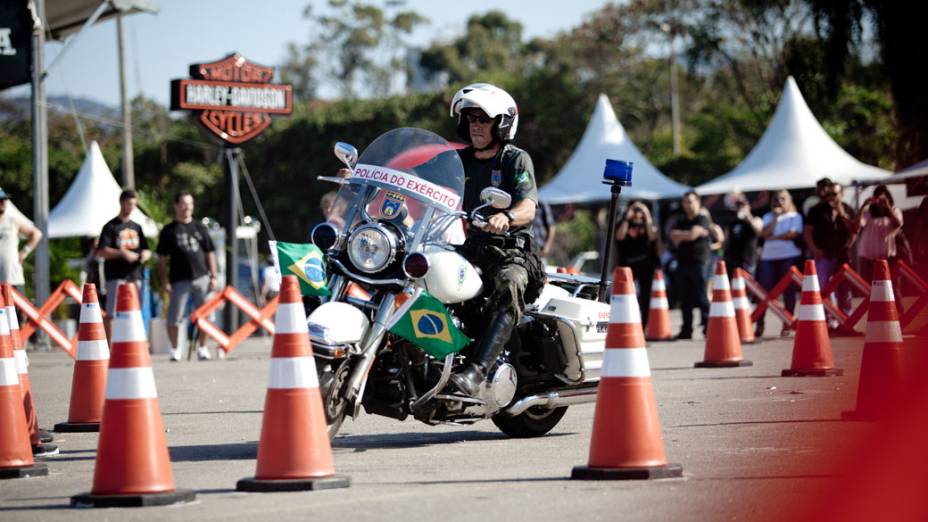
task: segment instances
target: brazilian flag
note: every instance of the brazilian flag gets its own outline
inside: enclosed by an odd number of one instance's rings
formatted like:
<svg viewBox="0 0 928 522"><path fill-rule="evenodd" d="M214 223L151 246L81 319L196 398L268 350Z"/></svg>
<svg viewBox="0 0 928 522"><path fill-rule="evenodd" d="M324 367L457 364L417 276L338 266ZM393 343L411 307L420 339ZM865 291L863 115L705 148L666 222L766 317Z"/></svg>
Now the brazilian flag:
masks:
<svg viewBox="0 0 928 522"><path fill-rule="evenodd" d="M331 292L326 285L326 268L324 254L319 248L312 244L290 243L275 241L269 241L270 250L273 257L275 266L280 275L294 275L298 278L302 296L330 296Z"/></svg>
<svg viewBox="0 0 928 522"><path fill-rule="evenodd" d="M472 341L454 325L446 308L438 299L419 289L396 311L387 326L390 332L410 341L427 353L437 358L443 358L449 354L458 352Z"/></svg>

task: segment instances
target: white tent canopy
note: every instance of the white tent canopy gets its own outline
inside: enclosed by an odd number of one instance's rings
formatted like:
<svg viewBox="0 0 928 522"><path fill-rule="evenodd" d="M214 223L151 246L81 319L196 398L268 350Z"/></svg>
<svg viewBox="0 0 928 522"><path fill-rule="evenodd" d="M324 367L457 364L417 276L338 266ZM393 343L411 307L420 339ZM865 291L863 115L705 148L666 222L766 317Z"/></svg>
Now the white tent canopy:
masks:
<svg viewBox="0 0 928 522"><path fill-rule="evenodd" d="M98 144L94 141L90 146L88 153L77 175L66 193L49 215L48 228L50 238L57 238L78 236L87 237L98 236L105 224L119 214L119 196L122 190L104 160ZM146 236L152 237L158 233L156 223L137 209L130 215L131 219L140 224Z"/></svg>
<svg viewBox="0 0 928 522"><path fill-rule="evenodd" d="M804 100L793 78L789 77L786 82L783 94L771 121L757 145L735 169L698 187L698 194L719 194L739 190L745 192L776 189L792 189L813 187L818 179L827 177L846 186L851 185L854 181L881 179L891 175L888 171L862 163L843 150L823 129Z"/></svg>
<svg viewBox="0 0 928 522"><path fill-rule="evenodd" d="M609 100L604 94L600 94L593 114L579 144L566 163L553 179L540 190L540 198L551 204L606 202L610 199L610 189L601 182L606 158L633 162L633 186L623 188L622 195L627 198L652 200L679 197L689 188L666 177L647 160L636 147L617 118Z"/></svg>

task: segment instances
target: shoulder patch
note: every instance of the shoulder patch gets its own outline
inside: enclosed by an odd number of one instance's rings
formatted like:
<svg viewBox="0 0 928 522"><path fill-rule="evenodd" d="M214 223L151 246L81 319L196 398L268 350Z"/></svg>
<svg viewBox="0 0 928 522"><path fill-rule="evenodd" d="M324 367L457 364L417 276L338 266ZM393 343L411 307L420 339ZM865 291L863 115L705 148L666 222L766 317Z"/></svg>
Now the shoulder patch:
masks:
<svg viewBox="0 0 928 522"><path fill-rule="evenodd" d="M530 176L528 171L523 171L515 177L515 185L518 187L522 186L522 185L530 183Z"/></svg>

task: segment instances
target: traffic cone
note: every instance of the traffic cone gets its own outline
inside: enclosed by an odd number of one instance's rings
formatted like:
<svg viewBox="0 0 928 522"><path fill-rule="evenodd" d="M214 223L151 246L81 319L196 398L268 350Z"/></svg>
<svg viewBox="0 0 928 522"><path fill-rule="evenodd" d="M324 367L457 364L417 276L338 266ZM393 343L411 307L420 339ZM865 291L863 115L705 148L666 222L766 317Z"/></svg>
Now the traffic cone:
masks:
<svg viewBox="0 0 928 522"><path fill-rule="evenodd" d="M102 417L106 384L106 375L109 363L109 351L95 285L87 282L83 289L77 350L77 356L73 372L68 421L56 424L54 428L56 432L99 432Z"/></svg>
<svg viewBox="0 0 928 522"><path fill-rule="evenodd" d="M791 369L785 369L781 372L782 376L843 376L843 370L834 368L830 342L815 264L814 260L806 260L802 284L802 292L792 356Z"/></svg>
<svg viewBox="0 0 928 522"><path fill-rule="evenodd" d="M707 334L703 361L695 363L694 367L708 368L752 366L753 362L743 359L740 340L725 262L719 259L716 266L716 271L712 281L713 289L713 295L710 309Z"/></svg>
<svg viewBox="0 0 928 522"><path fill-rule="evenodd" d="M255 477L242 479L237 482L237 490L255 492L318 490L348 487L350 482L347 477L336 475L327 430L327 424L317 377L298 280L290 275L283 277L275 321L275 331L270 364L269 381L265 404Z"/></svg>
<svg viewBox="0 0 928 522"><path fill-rule="evenodd" d="M0 296L0 479L21 478L33 476L43 476L48 474L47 465L35 463L31 449L30 436L26 421L20 384L17 371L8 318L9 310L2 292Z"/></svg>
<svg viewBox="0 0 928 522"><path fill-rule="evenodd" d="M594 417L588 466L573 468L571 478L590 480L628 480L681 477L682 467L676 464L667 464L654 391L651 383L650 370L631 269L619 266L614 273L609 324Z"/></svg>
<svg viewBox="0 0 928 522"><path fill-rule="evenodd" d="M647 326L646 331L646 341L673 341L673 337L670 324L669 308L664 277L661 269L655 269L654 278L652 283Z"/></svg>
<svg viewBox="0 0 928 522"><path fill-rule="evenodd" d="M757 340L754 335L754 329L750 318L751 314L750 303L747 296L745 279L743 275L744 271L739 267L735 267L731 284L731 295L741 344L756 344Z"/></svg>
<svg viewBox="0 0 928 522"><path fill-rule="evenodd" d="M78 507L136 507L173 504L195 499L194 491L175 489L145 330L140 309L136 285L132 282L119 285L116 297L116 309L112 334L112 351L107 377L104 406L96 459L92 492L71 497L71 505Z"/></svg>
<svg viewBox="0 0 928 522"><path fill-rule="evenodd" d="M903 341L893 291L888 263L884 260L879 260L874 264L864 346L859 380L856 410L841 413L843 418L851 420L874 420L885 417L903 397L902 393L905 385L903 366L904 362Z"/></svg>
<svg viewBox="0 0 928 522"><path fill-rule="evenodd" d="M0 288L4 299L9 332L12 345L25 413L26 421L30 436L30 443L33 455L39 457L50 456L60 454L57 445L43 443L41 431L45 431L39 429L35 404L28 372L28 357L19 330L18 320L13 299L12 288L9 283L3 283Z"/></svg>

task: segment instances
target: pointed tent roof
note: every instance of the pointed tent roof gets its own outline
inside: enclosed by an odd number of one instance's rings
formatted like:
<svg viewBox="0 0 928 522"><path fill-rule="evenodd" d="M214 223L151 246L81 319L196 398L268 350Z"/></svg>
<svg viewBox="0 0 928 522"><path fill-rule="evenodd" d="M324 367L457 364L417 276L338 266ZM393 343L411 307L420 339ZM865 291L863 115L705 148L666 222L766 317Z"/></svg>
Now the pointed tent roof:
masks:
<svg viewBox="0 0 928 522"><path fill-rule="evenodd" d="M94 140L91 144L87 155L79 171L64 196L49 214L48 229L50 238L80 236L91 237L99 235L104 225L119 213L119 196L122 190L114 178L103 157L98 145ZM137 208L130 217L141 225L146 236L153 236L157 234L157 225Z"/></svg>
<svg viewBox="0 0 928 522"><path fill-rule="evenodd" d="M610 189L601 183L606 158L633 162L633 186L623 188L622 195L629 198L656 199L679 197L689 188L666 177L647 160L632 142L616 115L606 95L600 94L593 114L579 144L566 163L553 179L540 190L540 198L551 204L602 202L610 200Z"/></svg>
<svg viewBox="0 0 928 522"><path fill-rule="evenodd" d="M744 192L784 188L789 189L813 187L818 179L826 177L846 185L856 180L869 180L883 178L891 175L888 171L862 163L843 150L826 132L812 113L801 94L794 79L790 76L786 82L783 93L770 123L757 145L737 167L728 173L697 187L699 194L717 194L739 190Z"/></svg>

